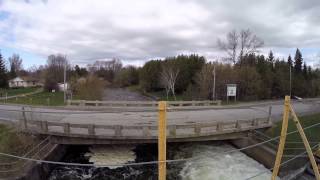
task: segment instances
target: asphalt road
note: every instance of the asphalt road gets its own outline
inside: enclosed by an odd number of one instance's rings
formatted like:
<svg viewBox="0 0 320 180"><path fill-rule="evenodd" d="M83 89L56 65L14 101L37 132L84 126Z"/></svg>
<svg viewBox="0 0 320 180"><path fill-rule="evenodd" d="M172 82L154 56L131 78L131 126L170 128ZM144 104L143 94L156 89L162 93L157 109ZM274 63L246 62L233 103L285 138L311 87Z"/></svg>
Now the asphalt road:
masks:
<svg viewBox="0 0 320 180"><path fill-rule="evenodd" d="M27 119L38 120L42 120L83 124L119 125L126 125L130 126L139 125L157 125L157 112L95 112L74 110L45 108L26 108L27 111L31 110L33 112L26 112L25 115ZM283 108L282 101L271 101L267 103L257 103L245 104L228 107L220 107L216 109L195 110L181 111L171 111L167 113L168 124L174 124L178 125L198 123L204 123L221 122L239 120L248 120L256 118L264 118L268 116L268 112L269 106L272 106L272 114L273 120L277 120L281 119ZM316 99L303 102L292 101L292 103L295 110L298 115L312 114L320 111L320 99ZM0 119L4 122L12 122L21 119L23 114L21 111L21 106L7 105L0 105Z"/></svg>

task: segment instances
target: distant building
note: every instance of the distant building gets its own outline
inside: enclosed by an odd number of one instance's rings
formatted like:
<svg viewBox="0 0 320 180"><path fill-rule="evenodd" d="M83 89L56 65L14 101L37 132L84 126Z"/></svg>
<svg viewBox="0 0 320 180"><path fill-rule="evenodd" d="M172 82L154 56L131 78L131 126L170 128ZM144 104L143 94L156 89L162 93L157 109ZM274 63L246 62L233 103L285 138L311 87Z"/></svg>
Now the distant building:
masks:
<svg viewBox="0 0 320 180"><path fill-rule="evenodd" d="M58 87L59 91L63 91L64 92L66 90L68 90L69 86L69 85L67 82L65 86L64 87L64 83L58 83ZM66 88L67 89L65 89L65 88Z"/></svg>
<svg viewBox="0 0 320 180"><path fill-rule="evenodd" d="M9 80L9 86L10 88L27 87L33 87L42 86L44 85L37 80L37 79L30 77L24 76L26 77L18 77L20 76L17 77L13 79Z"/></svg>

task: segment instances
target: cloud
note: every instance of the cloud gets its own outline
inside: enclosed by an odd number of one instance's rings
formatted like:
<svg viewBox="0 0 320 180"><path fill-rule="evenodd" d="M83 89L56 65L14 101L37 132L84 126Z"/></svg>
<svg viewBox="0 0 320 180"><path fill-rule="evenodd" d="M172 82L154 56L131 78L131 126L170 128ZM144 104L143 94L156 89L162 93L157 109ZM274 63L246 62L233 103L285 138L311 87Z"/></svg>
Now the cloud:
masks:
<svg viewBox="0 0 320 180"><path fill-rule="evenodd" d="M198 53L206 56L210 59L223 54L216 48L216 41L218 37L224 37L227 32L233 29L249 28L265 41L266 48L277 50L300 47L319 49L320 39L320 2L316 0L311 0L306 3L299 0L283 1L273 0L267 1L245 0L240 1L222 0L165 0L159 1L139 0L135 1L113 0L104 1L92 0L50 0L46 1L36 0L23 1L5 0L0 3L0 13L6 13L5 17L0 19L0 43L10 47L27 51L44 57L54 53L64 53L74 62L88 63L97 59L109 59L115 57L133 63L147 60L151 58L171 56L181 53Z"/></svg>

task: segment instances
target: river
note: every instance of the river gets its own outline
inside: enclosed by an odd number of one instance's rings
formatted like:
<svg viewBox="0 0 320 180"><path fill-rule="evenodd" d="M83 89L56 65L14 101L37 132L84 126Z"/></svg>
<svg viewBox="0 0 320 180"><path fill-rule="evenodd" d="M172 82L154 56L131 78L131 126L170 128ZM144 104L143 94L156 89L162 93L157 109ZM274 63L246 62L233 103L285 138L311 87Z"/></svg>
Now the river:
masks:
<svg viewBox="0 0 320 180"><path fill-rule="evenodd" d="M196 143L176 143L167 145L167 159L175 159L188 158L192 157L192 160L184 162L169 163L167 166L167 179L172 180L180 179L183 180L239 180L246 179L259 173L267 170L265 167L243 153L238 151L230 154L222 154L220 153L235 149L234 147L223 142L200 142ZM115 164L131 162L140 162L157 160L157 145L154 144L133 146L127 145L118 146L120 145L88 146L74 146L70 147L63 161L67 162L88 163L93 163L98 165L109 164ZM157 165L138 165L140 166L99 168L89 167L75 167L57 166L51 173L49 179L52 180L100 180L133 179L150 180L157 179ZM268 172L252 179L254 180L261 180L270 179L272 173Z"/></svg>

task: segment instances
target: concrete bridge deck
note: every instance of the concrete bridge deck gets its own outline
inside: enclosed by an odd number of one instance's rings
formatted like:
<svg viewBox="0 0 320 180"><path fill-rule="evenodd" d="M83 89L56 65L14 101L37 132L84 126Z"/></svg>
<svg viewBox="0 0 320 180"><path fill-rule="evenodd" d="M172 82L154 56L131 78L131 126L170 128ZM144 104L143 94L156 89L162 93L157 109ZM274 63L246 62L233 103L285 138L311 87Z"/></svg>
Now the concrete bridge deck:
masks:
<svg viewBox="0 0 320 180"><path fill-rule="evenodd" d="M81 110L37 108L25 108L24 113L19 106L0 105L0 119L4 122L11 122L17 125L24 131L36 134L45 135L51 135L53 141L64 144L97 144L120 143L140 143L155 142L157 138L157 121L158 117L156 111L141 112L129 112L125 107L103 111L85 111ZM190 141L213 140L232 139L241 137L247 134L250 130L269 127L271 126L270 119L276 119L281 117L283 107L281 102L277 101L269 104L260 104L227 108L219 107L207 107L203 109L185 110L170 110L167 114L168 134L168 141ZM320 100L313 100L304 102L293 102L293 105L298 114L306 114L320 112ZM269 115L269 106L272 106L272 111ZM133 107L129 107L131 111Z"/></svg>

